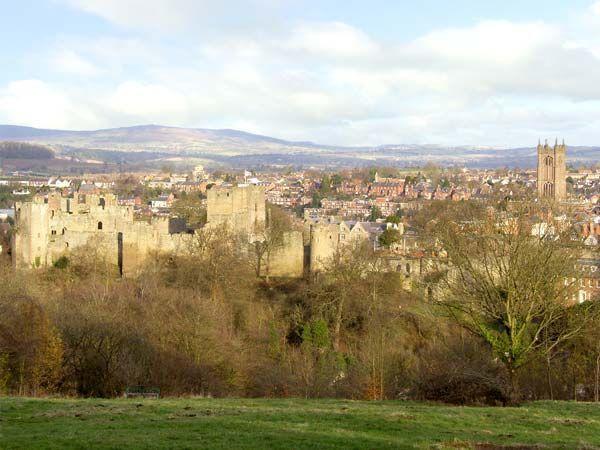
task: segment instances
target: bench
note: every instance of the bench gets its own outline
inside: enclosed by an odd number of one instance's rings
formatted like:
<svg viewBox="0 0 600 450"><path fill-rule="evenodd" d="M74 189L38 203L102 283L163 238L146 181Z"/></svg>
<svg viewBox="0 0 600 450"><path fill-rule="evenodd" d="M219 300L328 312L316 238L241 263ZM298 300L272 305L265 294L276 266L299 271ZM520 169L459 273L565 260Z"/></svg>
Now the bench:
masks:
<svg viewBox="0 0 600 450"><path fill-rule="evenodd" d="M160 389L155 387L135 386L128 386L125 391L125 398L149 398L158 399L160 396Z"/></svg>

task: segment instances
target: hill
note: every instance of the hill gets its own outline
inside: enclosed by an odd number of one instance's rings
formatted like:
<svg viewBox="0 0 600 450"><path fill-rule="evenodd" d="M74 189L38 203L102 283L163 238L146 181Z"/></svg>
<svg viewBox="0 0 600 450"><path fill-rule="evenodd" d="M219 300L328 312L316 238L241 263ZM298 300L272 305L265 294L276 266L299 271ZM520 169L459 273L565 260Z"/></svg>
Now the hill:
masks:
<svg viewBox="0 0 600 450"><path fill-rule="evenodd" d="M381 165L402 167L423 165L426 161L447 166L494 167L534 167L536 155L534 147L502 149L485 146L458 146L402 144L367 147L351 147L324 145L316 143L291 141L229 129L214 130L210 129L169 127L158 125L148 125L88 131L51 130L0 124L0 140L27 142L49 146L59 154L84 161L92 155L94 160L110 163L127 163L131 160L142 161L144 165L171 163L189 165L200 162L208 165L233 167L290 166L332 168ZM574 164L600 161L600 147L569 147L569 162ZM131 156L139 153L139 157Z"/></svg>
<svg viewBox="0 0 600 450"><path fill-rule="evenodd" d="M32 144L24 142L0 142L0 158L15 159L25 159L29 160L34 159L40 159L49 160L54 158L54 152L48 147L41 145Z"/></svg>
<svg viewBox="0 0 600 450"><path fill-rule="evenodd" d="M205 448L295 448L361 449L376 448L527 449L542 448L555 449L598 448L600 444L600 411L594 404L567 402L537 402L517 408L459 407L398 401L376 402L332 400L276 399L172 399L157 400L97 399L33 399L0 397L1 422L0 448Z"/></svg>

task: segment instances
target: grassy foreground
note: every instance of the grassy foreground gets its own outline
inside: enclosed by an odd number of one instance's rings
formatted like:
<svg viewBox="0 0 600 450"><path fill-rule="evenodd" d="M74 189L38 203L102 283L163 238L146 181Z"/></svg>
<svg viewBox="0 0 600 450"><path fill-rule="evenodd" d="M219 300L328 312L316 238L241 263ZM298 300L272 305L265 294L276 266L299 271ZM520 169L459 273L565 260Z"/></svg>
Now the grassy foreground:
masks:
<svg viewBox="0 0 600 450"><path fill-rule="evenodd" d="M285 399L183 399L133 400L0 398L0 449L63 448L231 448L237 448L345 448L375 449L386 448L466 448L483 449L506 448L600 448L600 405L564 402L539 402L516 408L488 408L456 407L408 402L373 402Z"/></svg>

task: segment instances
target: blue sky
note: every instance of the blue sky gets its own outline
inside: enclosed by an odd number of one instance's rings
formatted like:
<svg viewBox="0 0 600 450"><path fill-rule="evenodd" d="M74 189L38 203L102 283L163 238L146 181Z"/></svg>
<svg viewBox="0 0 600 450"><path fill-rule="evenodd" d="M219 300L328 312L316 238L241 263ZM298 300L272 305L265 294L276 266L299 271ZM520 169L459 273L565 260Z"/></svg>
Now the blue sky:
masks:
<svg viewBox="0 0 600 450"><path fill-rule="evenodd" d="M592 0L419 1L237 0L4 0L0 22L0 122L50 128L91 129L151 123L180 126L240 129L285 138L351 145L394 143L470 144L499 146L530 145L540 137L564 136L571 144L600 144L600 2Z"/></svg>

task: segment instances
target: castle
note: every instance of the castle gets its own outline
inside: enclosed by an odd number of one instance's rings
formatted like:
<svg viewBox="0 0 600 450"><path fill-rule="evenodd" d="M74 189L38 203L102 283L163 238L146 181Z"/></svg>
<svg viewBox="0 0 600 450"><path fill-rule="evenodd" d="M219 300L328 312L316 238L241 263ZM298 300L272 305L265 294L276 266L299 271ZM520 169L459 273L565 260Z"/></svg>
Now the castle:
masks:
<svg viewBox="0 0 600 450"><path fill-rule="evenodd" d="M45 196L35 196L32 201L17 203L15 207L16 232L13 236L12 249L13 264L18 268L34 268L50 266L75 249L87 246L93 249L107 261L117 266L120 274L126 276L135 276L151 255L156 253L185 254L193 245L195 231L189 230L181 220L163 217L153 218L149 221L135 221L133 207L119 205L115 194L76 193L71 197L64 197L58 192L52 192ZM378 248L378 236L389 227L394 227L402 233L403 228L393 224L349 221L334 222L320 222L305 223L304 231L289 230L283 233L281 241L264 256L268 261L262 260L261 269L263 275L294 278L302 277L305 273L325 270L328 262L341 246L360 240L369 240L374 248ZM265 240L264 230L269 227L264 188L252 185L214 186L207 191L207 227L226 227L235 234L245 236L249 243Z"/></svg>
<svg viewBox="0 0 600 450"><path fill-rule="evenodd" d="M52 192L45 196L35 196L31 201L15 204L16 232L13 237L12 248L13 265L18 268L35 268L49 266L73 250L87 245L92 247L108 261L114 263L122 275L135 275L152 253L166 253L183 254L191 247L194 233L181 224L181 220L165 218L152 218L150 222L134 220L133 207L118 205L115 194L90 194L76 193L71 197L64 197L58 192ZM207 192L207 227L228 227L233 233L245 235L251 240L253 231L265 226L266 216L264 190L259 186L241 185L237 186L215 186ZM301 232L290 231L283 236L283 244L271 253L271 276L298 277L303 275L304 252Z"/></svg>
<svg viewBox="0 0 600 450"><path fill-rule="evenodd" d="M557 139L553 147L549 146L547 140L543 146L539 141L537 148L537 181L538 197L549 199L556 201L562 201L566 199L566 146L564 142L559 145Z"/></svg>
<svg viewBox="0 0 600 450"><path fill-rule="evenodd" d="M149 222L135 221L132 207L118 205L116 196L112 194L76 194L71 198L62 197L59 192L52 192L45 197L36 195L30 202L15 203L16 232L13 237L12 250L13 264L18 268L33 268L49 266L74 249L89 245L95 249L117 265L121 274L133 274L152 251L167 252L176 252L188 245L190 236L185 234L172 232L173 223L167 218L156 218Z"/></svg>

